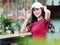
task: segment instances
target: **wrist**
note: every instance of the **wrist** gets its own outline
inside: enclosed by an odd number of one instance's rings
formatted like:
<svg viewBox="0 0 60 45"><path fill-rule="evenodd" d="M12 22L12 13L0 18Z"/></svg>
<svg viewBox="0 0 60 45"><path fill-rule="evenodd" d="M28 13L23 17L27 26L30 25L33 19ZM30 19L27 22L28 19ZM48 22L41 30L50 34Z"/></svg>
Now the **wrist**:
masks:
<svg viewBox="0 0 60 45"><path fill-rule="evenodd" d="M27 18L26 16L26 20L29 20L31 18Z"/></svg>
<svg viewBox="0 0 60 45"><path fill-rule="evenodd" d="M28 22L29 18L24 19Z"/></svg>

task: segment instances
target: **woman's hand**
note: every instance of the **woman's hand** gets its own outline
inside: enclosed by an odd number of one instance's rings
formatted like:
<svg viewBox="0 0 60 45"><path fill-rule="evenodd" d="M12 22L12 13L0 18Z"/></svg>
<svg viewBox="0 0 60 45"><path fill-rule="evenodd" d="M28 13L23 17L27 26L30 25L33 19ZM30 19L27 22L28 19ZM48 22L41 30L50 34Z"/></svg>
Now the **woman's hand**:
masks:
<svg viewBox="0 0 60 45"><path fill-rule="evenodd" d="M22 37L25 37L33 34L30 33L32 32L23 32L25 33L20 33L21 38Z"/></svg>
<svg viewBox="0 0 60 45"><path fill-rule="evenodd" d="M27 11L26 14L26 18L29 19L30 19L30 18L32 14L32 9L31 9Z"/></svg>
<svg viewBox="0 0 60 45"><path fill-rule="evenodd" d="M45 13L47 11L47 7L45 6L43 6L44 10Z"/></svg>
<svg viewBox="0 0 60 45"><path fill-rule="evenodd" d="M43 6L45 13L45 18L46 20L50 20L51 11L46 8L48 7L44 6Z"/></svg>
<svg viewBox="0 0 60 45"><path fill-rule="evenodd" d="M51 11L49 9L48 10L46 6L43 6L45 13L49 13L50 15Z"/></svg>
<svg viewBox="0 0 60 45"><path fill-rule="evenodd" d="M20 37L25 37L26 36L23 32L22 34L21 32Z"/></svg>

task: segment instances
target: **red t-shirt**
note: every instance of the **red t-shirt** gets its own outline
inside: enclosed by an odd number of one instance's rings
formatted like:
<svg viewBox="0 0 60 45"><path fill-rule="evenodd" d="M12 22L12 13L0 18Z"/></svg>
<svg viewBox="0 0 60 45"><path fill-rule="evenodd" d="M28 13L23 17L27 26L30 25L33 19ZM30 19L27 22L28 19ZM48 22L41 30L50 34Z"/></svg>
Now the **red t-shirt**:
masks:
<svg viewBox="0 0 60 45"><path fill-rule="evenodd" d="M28 32L29 30L32 34L32 37L35 38L46 38L46 34L48 30L48 28L50 21L48 21L44 19L41 20L37 22L32 23L26 28L28 28Z"/></svg>

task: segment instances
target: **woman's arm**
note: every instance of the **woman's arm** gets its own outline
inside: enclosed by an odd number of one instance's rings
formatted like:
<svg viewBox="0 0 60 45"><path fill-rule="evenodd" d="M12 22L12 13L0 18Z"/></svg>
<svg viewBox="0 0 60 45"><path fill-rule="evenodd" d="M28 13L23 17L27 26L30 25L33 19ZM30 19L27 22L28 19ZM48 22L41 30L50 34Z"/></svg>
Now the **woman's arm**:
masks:
<svg viewBox="0 0 60 45"><path fill-rule="evenodd" d="M20 32L26 32L28 29L26 27L27 24L29 19L30 19L32 11L31 9L29 10L28 10L26 14L26 18L21 28Z"/></svg>
<svg viewBox="0 0 60 45"><path fill-rule="evenodd" d="M28 19L26 18L21 28L20 32L26 32L27 29L26 28L27 22L28 24Z"/></svg>
<svg viewBox="0 0 60 45"><path fill-rule="evenodd" d="M51 11L46 8L48 7L44 6L45 16L45 18L47 21L50 20Z"/></svg>

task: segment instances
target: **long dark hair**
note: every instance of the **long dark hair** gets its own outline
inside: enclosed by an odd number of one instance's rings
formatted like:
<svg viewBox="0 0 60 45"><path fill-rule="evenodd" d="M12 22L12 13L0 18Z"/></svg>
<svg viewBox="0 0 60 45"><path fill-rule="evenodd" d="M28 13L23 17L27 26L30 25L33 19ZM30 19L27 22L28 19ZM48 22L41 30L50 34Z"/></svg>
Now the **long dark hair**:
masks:
<svg viewBox="0 0 60 45"><path fill-rule="evenodd" d="M33 10L32 13L32 18L31 22L37 22L37 20L38 22L37 17L35 17L34 13L33 15ZM45 17L45 13L43 8L41 8L42 12L42 14L40 14L44 17L43 18Z"/></svg>

